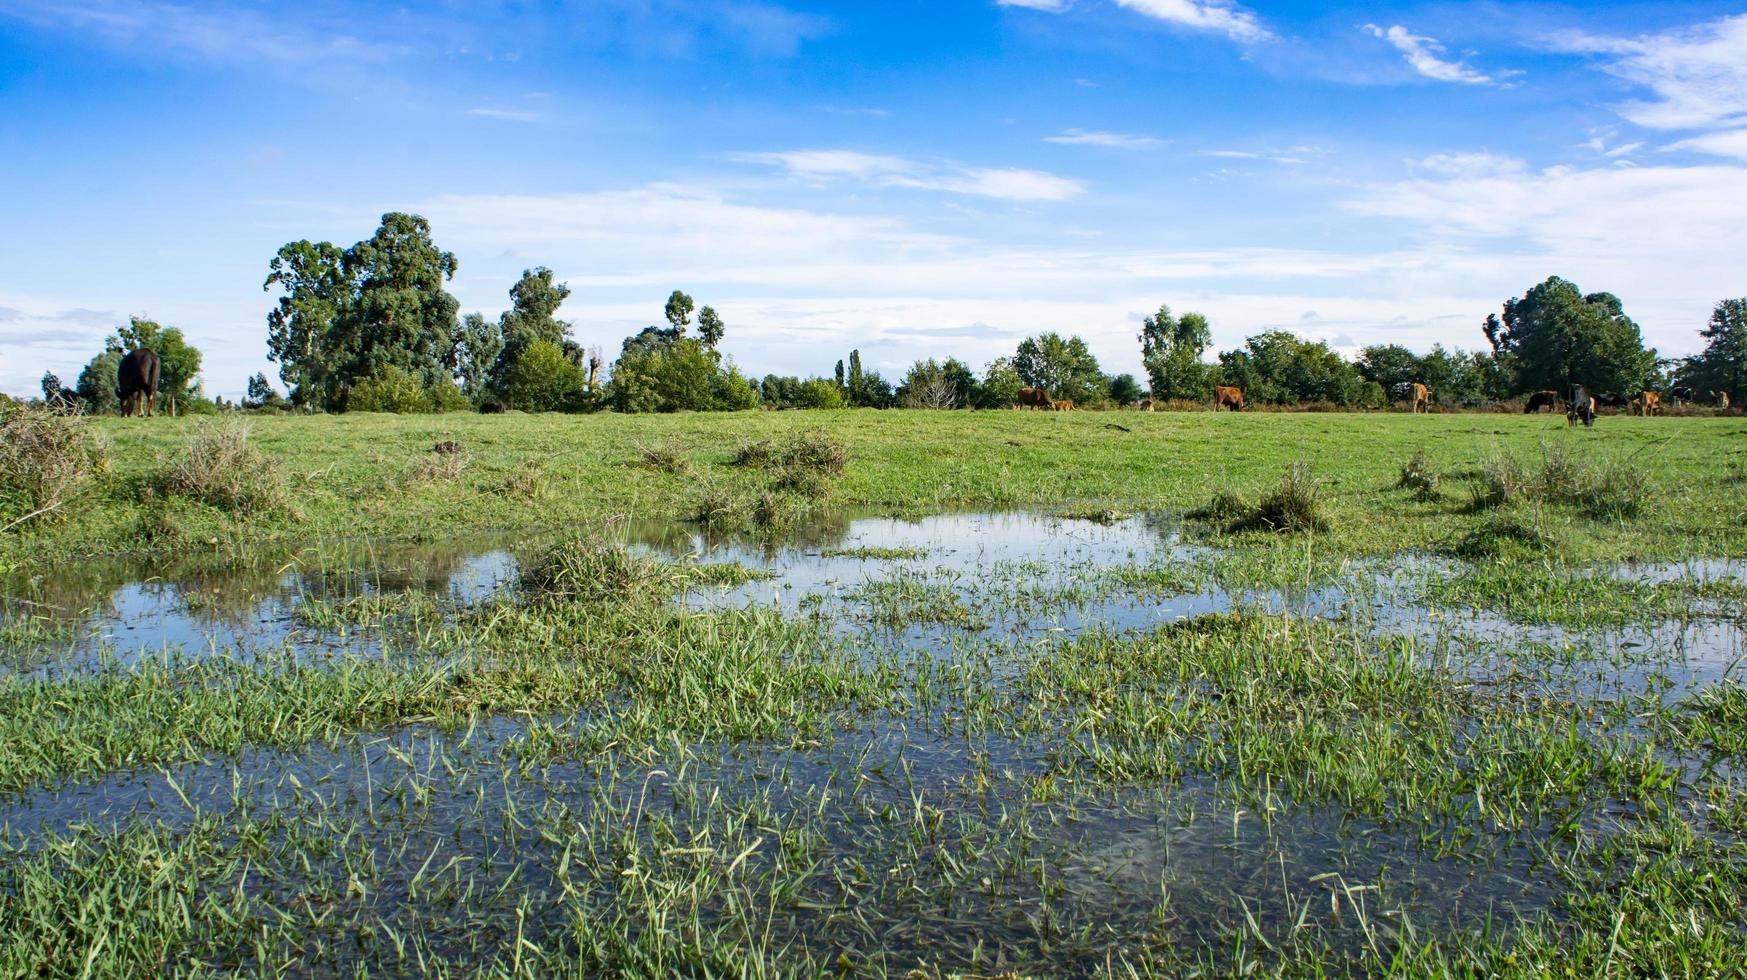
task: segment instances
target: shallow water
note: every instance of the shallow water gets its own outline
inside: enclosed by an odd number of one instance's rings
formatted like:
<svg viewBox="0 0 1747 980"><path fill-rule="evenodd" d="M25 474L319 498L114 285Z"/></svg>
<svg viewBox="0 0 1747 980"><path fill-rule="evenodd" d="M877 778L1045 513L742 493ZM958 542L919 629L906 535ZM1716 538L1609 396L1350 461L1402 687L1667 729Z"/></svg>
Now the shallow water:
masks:
<svg viewBox="0 0 1747 980"><path fill-rule="evenodd" d="M125 770L0 799L0 836L26 848L54 836L105 836L148 825L183 831L198 813L344 829L351 858L261 858L234 887L324 897L336 923L360 916L462 956L482 932L520 922L540 942L562 943L580 908L597 910L637 867L671 875L703 839L752 879L794 877L793 861L816 862L767 926L774 937L844 950L854 962L999 969L1033 963L1081 973L1138 944L1209 943L1243 930L1281 941L1309 921L1352 950L1408 924L1460 931L1550 908L1559 893L1541 858L1545 827L1452 840L1447 830L1362 820L1338 806L1255 799L1200 777L1117 786L1077 778L1053 756L1061 741L958 731L923 711L856 719L820 743L621 746L584 756L551 748L552 736L587 726L586 715L492 719L462 733L417 726L290 750L260 750L153 771ZM1340 574L1273 572L1267 589L1220 565L1228 556L1147 515L1100 523L1035 513L967 513L905 518L837 513L780 542L715 539L686 524L626 524L619 533L638 547L682 560L741 563L770 576L735 588L698 589L681 600L700 610L763 606L822 623L833 642L872 658L989 662L998 679L1012 653L1096 629L1130 634L1213 612L1258 609L1336 620L1355 632L1408 635L1426 665L1475 682L1531 671L1564 697L1677 699L1694 686L1734 675L1747 647L1740 621L1705 617L1603 629L1526 626L1485 610L1431 608L1422 601L1426 581L1456 568L1428 555L1350 562ZM45 675L122 668L160 651L299 659L380 655L385 631L314 628L300 606L413 591L450 608L513 600L518 557L534 543L484 539L428 548L362 550L355 560L230 575L99 567L32 586L29 609L52 608L75 637L10 653L14 669ZM1740 563L1689 563L1620 572L1661 581L1741 577ZM361 939L318 955L318 967L336 971L387 952ZM1589 833L1610 833L1618 818L1602 807L1582 817ZM981 935L1000 958L970 961L966 935ZM772 841L814 841L788 857ZM447 881L447 901L430 898L435 880Z"/></svg>

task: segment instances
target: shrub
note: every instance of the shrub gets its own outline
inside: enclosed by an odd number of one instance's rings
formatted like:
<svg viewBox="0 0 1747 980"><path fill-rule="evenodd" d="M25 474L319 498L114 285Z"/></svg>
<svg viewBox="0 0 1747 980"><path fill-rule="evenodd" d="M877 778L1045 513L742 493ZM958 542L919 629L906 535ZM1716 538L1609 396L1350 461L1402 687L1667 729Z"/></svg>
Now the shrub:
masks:
<svg viewBox="0 0 1747 980"><path fill-rule="evenodd" d="M732 364L717 373L713 381L713 396L715 409L719 411L743 411L757 408L760 400L758 389Z"/></svg>
<svg viewBox="0 0 1747 980"><path fill-rule="evenodd" d="M810 378L801 384L794 403L797 408L810 409L840 409L845 407L844 391L833 382L822 378Z"/></svg>
<svg viewBox="0 0 1747 980"><path fill-rule="evenodd" d="M455 412L469 412L473 410L473 404L451 378L441 378L426 391L430 410L438 413Z"/></svg>
<svg viewBox="0 0 1747 980"><path fill-rule="evenodd" d="M430 411L430 398L418 377L400 368L391 365L380 368L370 376L356 383L349 392L346 403L347 410L357 412L378 412L402 414L416 414Z"/></svg>
<svg viewBox="0 0 1747 980"><path fill-rule="evenodd" d="M1397 488L1412 490L1415 498L1422 501L1436 500L1439 496L1438 486L1439 480L1437 473L1431 466L1423 450L1419 450L1406 464L1402 465Z"/></svg>
<svg viewBox="0 0 1747 980"><path fill-rule="evenodd" d="M158 481L159 488L164 492L234 512L269 510L283 505L285 493L283 482L273 461L249 444L247 426L238 423L202 424L191 436L186 453Z"/></svg>
<svg viewBox="0 0 1747 980"><path fill-rule="evenodd" d="M519 574L520 585L529 596L538 600L628 603L662 599L672 593L683 581L680 570L648 556L635 554L621 546L603 545L573 538L553 545L523 567Z"/></svg>
<svg viewBox="0 0 1747 980"><path fill-rule="evenodd" d="M535 340L526 345L506 373L500 393L516 408L526 412L579 411L587 400L587 377L583 369L568 357L560 346L545 340Z"/></svg>
<svg viewBox="0 0 1747 980"><path fill-rule="evenodd" d="M1277 487L1262 498L1250 512L1239 517L1232 525L1233 530L1255 529L1291 533L1327 530L1329 523L1324 513L1325 503L1320 485L1314 478L1306 464L1296 463L1287 469Z"/></svg>
<svg viewBox="0 0 1747 980"><path fill-rule="evenodd" d="M773 465L778 460L777 451L773 443L767 439L743 444L737 452L732 463L738 467L761 468Z"/></svg>
<svg viewBox="0 0 1747 980"><path fill-rule="evenodd" d="M691 465L682 452L676 448L660 444L646 446L639 443L637 447L640 463L649 468L668 473L687 473L691 471Z"/></svg>
<svg viewBox="0 0 1747 980"><path fill-rule="evenodd" d="M824 476L837 476L845 469L848 459L847 446L823 430L814 430L794 436L785 450L782 461L786 467L811 470Z"/></svg>
<svg viewBox="0 0 1747 980"><path fill-rule="evenodd" d="M58 414L47 409L24 407L14 403L0 406L0 528L23 523L28 514L38 521L53 521L63 516L60 509L107 469L107 450L101 438L82 416Z"/></svg>

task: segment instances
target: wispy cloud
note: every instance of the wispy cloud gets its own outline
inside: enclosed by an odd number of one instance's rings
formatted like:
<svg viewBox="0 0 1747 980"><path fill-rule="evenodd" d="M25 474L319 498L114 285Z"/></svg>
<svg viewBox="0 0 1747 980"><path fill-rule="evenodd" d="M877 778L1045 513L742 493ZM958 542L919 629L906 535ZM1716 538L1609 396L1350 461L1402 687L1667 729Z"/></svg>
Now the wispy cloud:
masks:
<svg viewBox="0 0 1747 980"><path fill-rule="evenodd" d="M475 107L468 110L468 115L507 121L531 123L540 121L543 117L541 113L531 110L525 110L485 107Z"/></svg>
<svg viewBox="0 0 1747 980"><path fill-rule="evenodd" d="M1711 133L1681 141L1665 148L1670 151L1687 150L1718 156L1733 157L1747 161L1747 129Z"/></svg>
<svg viewBox="0 0 1747 980"><path fill-rule="evenodd" d="M1724 128L1747 125L1747 13L1674 31L1625 39L1580 33L1557 34L1550 42L1556 50L1601 56L1605 71L1650 90L1656 98L1623 103L1616 108L1630 121L1646 127L1666 130Z"/></svg>
<svg viewBox="0 0 1747 980"><path fill-rule="evenodd" d="M1501 85L1501 79L1518 73L1510 72L1495 76L1473 69L1459 60L1448 60L1444 46L1437 39L1413 34L1400 24L1385 29L1375 24L1365 24L1361 29L1387 42L1401 53L1405 61L1420 75L1434 80L1465 84L1486 85Z"/></svg>
<svg viewBox="0 0 1747 980"><path fill-rule="evenodd" d="M1268 40L1273 36L1254 14L1227 0L1116 0L1118 5L1154 19L1194 29L1221 33L1235 40L1249 42Z"/></svg>
<svg viewBox="0 0 1747 980"><path fill-rule="evenodd" d="M894 156L843 150L807 150L782 152L743 154L734 157L740 161L780 167L796 178L820 184L849 180L877 187L938 191L1013 201L1061 201L1081 194L1085 187L1078 181L1045 172L1018 168L985 168L939 163L924 163Z"/></svg>
<svg viewBox="0 0 1747 980"><path fill-rule="evenodd" d="M1202 151L1201 155L1221 159L1260 160L1289 165L1299 165L1308 162L1309 157L1320 155L1325 151L1320 146L1300 145L1281 149L1252 150L1222 149Z"/></svg>
<svg viewBox="0 0 1747 980"><path fill-rule="evenodd" d="M1078 129L1069 129L1058 135L1045 137L1046 142L1065 145L1084 145L1120 149L1145 149L1161 145L1162 141L1153 137L1102 131L1090 131Z"/></svg>
<svg viewBox="0 0 1747 980"><path fill-rule="evenodd" d="M14 0L0 4L0 14L43 28L71 31L112 47L136 50L147 55L179 54L225 64L269 64L302 66L330 62L382 61L404 52L399 44L360 38L347 30L344 20L326 20L311 10L296 18L271 16L252 6L193 6L132 0Z"/></svg>
<svg viewBox="0 0 1747 980"><path fill-rule="evenodd" d="M1061 12L1068 8L1070 0L996 0L998 6L1015 7L1050 12Z"/></svg>

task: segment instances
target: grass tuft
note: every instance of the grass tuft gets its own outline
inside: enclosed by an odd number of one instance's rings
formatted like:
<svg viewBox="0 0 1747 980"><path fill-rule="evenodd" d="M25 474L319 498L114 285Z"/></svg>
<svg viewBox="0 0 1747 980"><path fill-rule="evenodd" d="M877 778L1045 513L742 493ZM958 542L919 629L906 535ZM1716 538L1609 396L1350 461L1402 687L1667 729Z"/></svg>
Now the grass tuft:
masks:
<svg viewBox="0 0 1747 980"><path fill-rule="evenodd" d="M60 509L108 470L106 445L84 417L13 404L0 407L0 529L34 520L45 524L64 517Z"/></svg>
<svg viewBox="0 0 1747 980"><path fill-rule="evenodd" d="M672 446L658 443L645 445L639 442L636 446L640 465L657 471L678 474L685 474L692 472L692 466L681 450Z"/></svg>
<svg viewBox="0 0 1747 980"><path fill-rule="evenodd" d="M1398 488L1412 491L1414 498L1422 502L1430 502L1439 499L1439 476L1432 467L1423 450L1419 450L1402 466L1397 484Z"/></svg>
<svg viewBox="0 0 1747 980"><path fill-rule="evenodd" d="M286 503L286 487L275 463L249 443L249 427L236 422L202 425L193 432L185 454L157 481L157 488L164 492L235 513L261 512L281 509Z"/></svg>

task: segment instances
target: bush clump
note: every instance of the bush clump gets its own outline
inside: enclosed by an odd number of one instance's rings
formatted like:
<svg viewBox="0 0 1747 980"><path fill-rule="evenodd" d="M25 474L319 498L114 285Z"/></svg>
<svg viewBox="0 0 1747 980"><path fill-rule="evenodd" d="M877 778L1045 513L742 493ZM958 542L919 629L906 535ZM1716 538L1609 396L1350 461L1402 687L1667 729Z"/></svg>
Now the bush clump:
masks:
<svg viewBox="0 0 1747 980"><path fill-rule="evenodd" d="M1277 486L1252 503L1242 496L1223 489L1205 506L1189 513L1189 518L1222 523L1229 532L1261 530L1283 533L1319 532L1328 530L1330 523L1325 513L1326 500L1321 486L1305 463L1295 463L1286 470Z"/></svg>
<svg viewBox="0 0 1747 980"><path fill-rule="evenodd" d="M523 567L519 574L519 582L525 593L536 600L629 603L664 599L684 583L683 570L649 556L637 554L622 546L601 544L580 539L571 539L553 545Z"/></svg>
<svg viewBox="0 0 1747 980"><path fill-rule="evenodd" d="M405 414L426 413L432 411L432 399L418 377L398 367L386 365L353 386L347 396L346 407L348 411Z"/></svg>
<svg viewBox="0 0 1747 980"><path fill-rule="evenodd" d="M158 481L158 488L163 492L237 513L271 510L284 506L286 490L275 462L250 445L247 425L232 424L204 424L192 434L186 451Z"/></svg>
<svg viewBox="0 0 1747 980"><path fill-rule="evenodd" d="M681 450L674 447L662 444L644 445L640 443L636 446L640 464L648 468L663 472L679 474L689 473L693 468Z"/></svg>
<svg viewBox="0 0 1747 980"><path fill-rule="evenodd" d="M733 458L733 465L746 468L766 468L775 464L779 458L777 449L771 440L765 439L742 444Z"/></svg>
<svg viewBox="0 0 1747 980"><path fill-rule="evenodd" d="M782 458L782 465L789 468L810 470L822 476L833 477L842 474L848 462L848 450L844 444L823 430L813 430L794 437L785 449Z"/></svg>
<svg viewBox="0 0 1747 980"><path fill-rule="evenodd" d="M1439 498L1439 477L1429 462L1423 450L1419 450L1401 468L1397 487L1411 491L1415 499L1425 503Z"/></svg>
<svg viewBox="0 0 1747 980"><path fill-rule="evenodd" d="M1560 446L1544 451L1538 471L1506 452L1486 462L1471 489L1473 509L1477 511L1537 502L1573 506L1591 518L1616 520L1637 517L1649 498L1649 485L1634 468L1619 460L1606 459L1592 462L1577 458Z"/></svg>
<svg viewBox="0 0 1747 980"><path fill-rule="evenodd" d="M61 508L96 478L107 472L107 445L84 417L11 403L0 407L0 528L23 524L28 520L46 522L62 518Z"/></svg>

